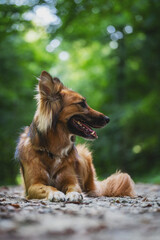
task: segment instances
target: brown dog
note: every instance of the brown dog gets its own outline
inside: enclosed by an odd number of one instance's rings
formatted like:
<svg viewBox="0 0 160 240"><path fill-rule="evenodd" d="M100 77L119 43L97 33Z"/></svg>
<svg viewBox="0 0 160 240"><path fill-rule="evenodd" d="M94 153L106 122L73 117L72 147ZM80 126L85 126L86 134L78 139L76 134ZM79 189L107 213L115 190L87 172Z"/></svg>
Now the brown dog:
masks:
<svg viewBox="0 0 160 240"><path fill-rule="evenodd" d="M52 201L70 201L74 202L81 201L83 197L81 193L84 192L90 196L134 196L134 186L133 182L128 174L118 172L101 182L97 181L94 167L92 161L92 156L88 149L83 145L75 146L75 135L88 139L97 139L96 132L92 128L99 128L103 127L109 122L109 118L89 107L86 102L86 99L79 94L65 87L58 78L52 78L47 72L42 71L39 81L37 98L37 109L33 120L30 126L26 127L19 140L16 151L16 156L19 158L26 191L27 199L48 199Z"/></svg>

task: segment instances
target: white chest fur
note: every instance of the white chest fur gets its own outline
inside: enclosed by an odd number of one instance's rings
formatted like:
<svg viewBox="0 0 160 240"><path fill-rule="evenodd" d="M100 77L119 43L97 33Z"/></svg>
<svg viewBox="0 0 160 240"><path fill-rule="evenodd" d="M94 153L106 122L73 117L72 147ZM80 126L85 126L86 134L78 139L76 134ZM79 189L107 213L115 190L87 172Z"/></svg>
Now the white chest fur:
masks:
<svg viewBox="0 0 160 240"><path fill-rule="evenodd" d="M69 140L70 138L69 143L69 144L61 150L60 154L60 158L62 158L68 156L68 155L70 151L73 146L74 142L71 140L73 135L70 135Z"/></svg>
<svg viewBox="0 0 160 240"><path fill-rule="evenodd" d="M59 156L56 156L53 162L53 164L51 168L52 169L51 171L51 175L52 181L54 181L54 177L59 169L61 168L62 161L64 161L64 158L67 157L72 148L74 144L75 143L71 140L71 136L70 139L70 140L68 145L62 149L61 150L58 155Z"/></svg>
<svg viewBox="0 0 160 240"><path fill-rule="evenodd" d="M71 144L62 149L60 154L61 158L68 156L68 154L71 149L73 145Z"/></svg>

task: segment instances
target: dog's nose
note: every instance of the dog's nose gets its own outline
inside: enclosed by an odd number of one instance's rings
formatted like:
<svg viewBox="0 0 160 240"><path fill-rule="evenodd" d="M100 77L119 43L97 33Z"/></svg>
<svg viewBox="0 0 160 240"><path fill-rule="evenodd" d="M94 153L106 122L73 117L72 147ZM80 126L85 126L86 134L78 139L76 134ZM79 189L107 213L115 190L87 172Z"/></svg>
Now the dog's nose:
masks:
<svg viewBox="0 0 160 240"><path fill-rule="evenodd" d="M106 123L109 123L110 119L108 116L103 117L105 118Z"/></svg>

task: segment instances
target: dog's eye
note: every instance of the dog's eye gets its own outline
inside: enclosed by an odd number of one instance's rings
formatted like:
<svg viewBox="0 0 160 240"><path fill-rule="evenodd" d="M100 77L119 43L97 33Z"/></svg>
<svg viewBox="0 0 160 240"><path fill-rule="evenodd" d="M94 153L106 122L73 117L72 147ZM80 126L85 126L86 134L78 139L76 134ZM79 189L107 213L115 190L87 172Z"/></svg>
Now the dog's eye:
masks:
<svg viewBox="0 0 160 240"><path fill-rule="evenodd" d="M80 102L79 104L82 108L86 108L87 106L85 102L83 101L84 102Z"/></svg>

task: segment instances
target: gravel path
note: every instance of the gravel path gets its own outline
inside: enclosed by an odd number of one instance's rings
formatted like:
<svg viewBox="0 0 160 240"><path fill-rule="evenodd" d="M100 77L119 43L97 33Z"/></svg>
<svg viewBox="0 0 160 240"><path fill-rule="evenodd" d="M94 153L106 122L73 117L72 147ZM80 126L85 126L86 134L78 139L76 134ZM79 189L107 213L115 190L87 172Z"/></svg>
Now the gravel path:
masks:
<svg viewBox="0 0 160 240"><path fill-rule="evenodd" d="M39 200L26 200L22 195L23 191L21 187L0 187L0 239L25 240L49 240L53 239L78 240L83 238L83 240L133 240L160 240L160 185L138 184L136 186L137 198L131 198L127 197L121 198L118 197L114 198L103 197L99 198L91 198L85 197L82 204L64 203L55 203Z"/></svg>

